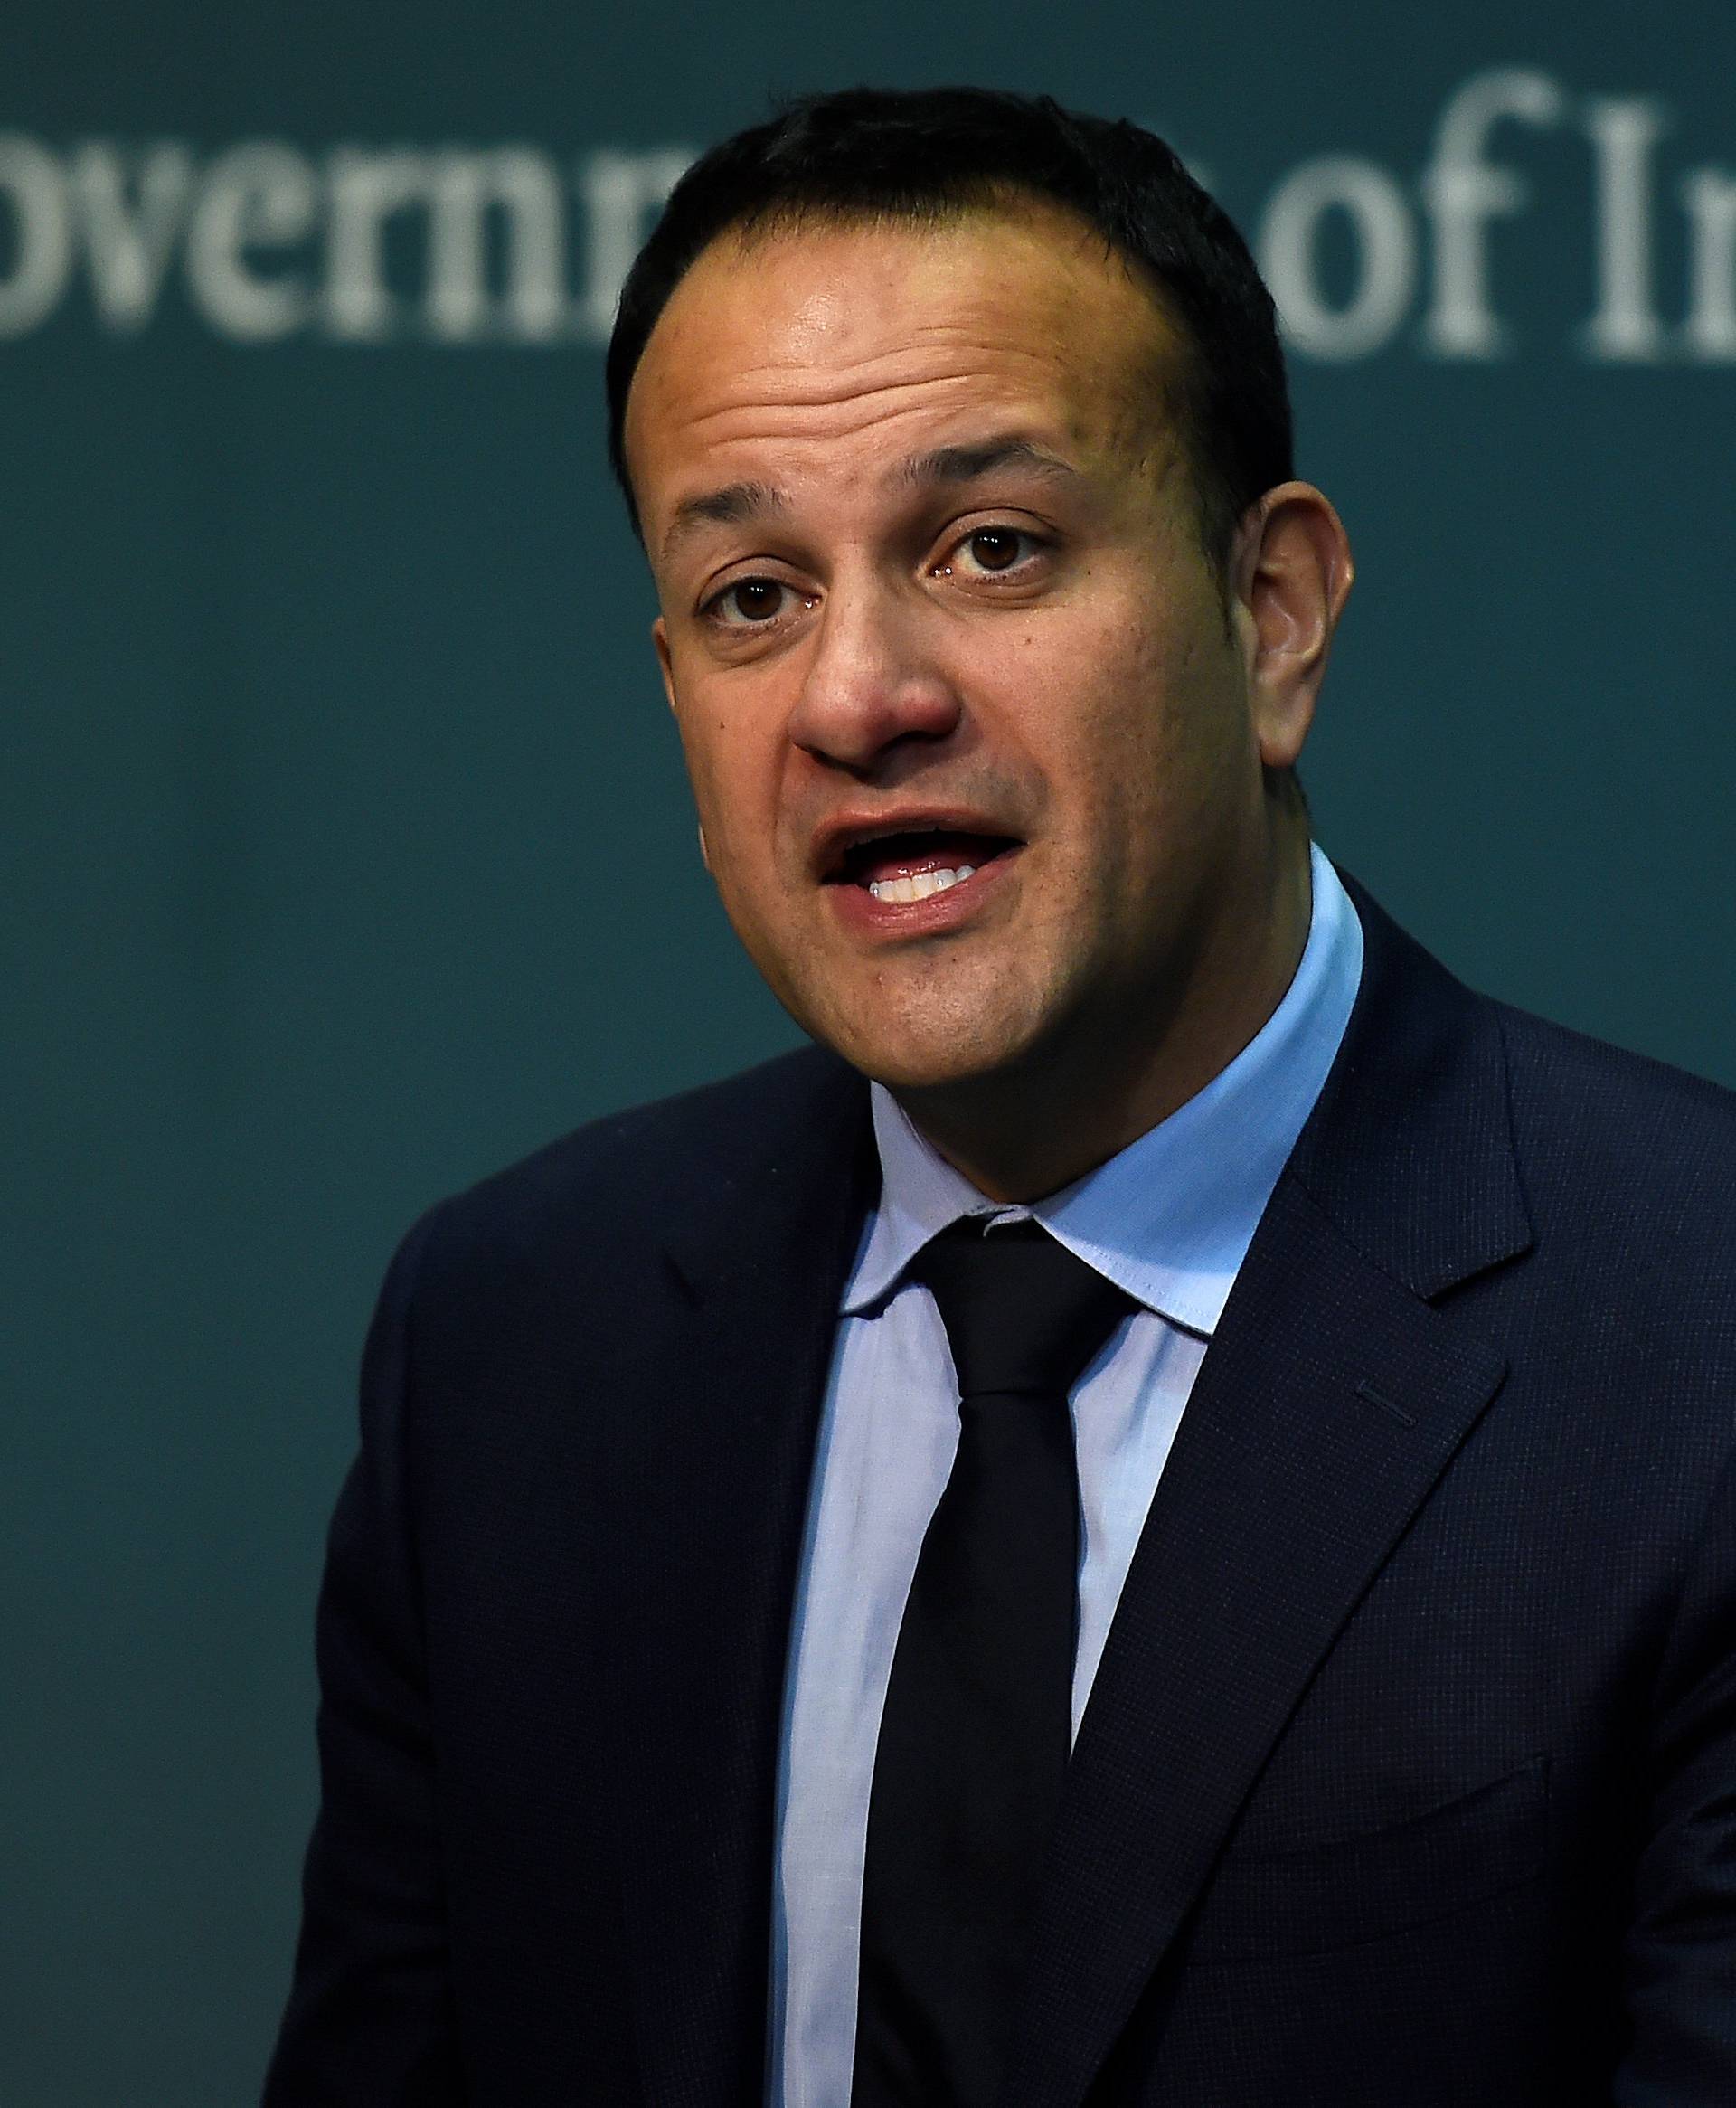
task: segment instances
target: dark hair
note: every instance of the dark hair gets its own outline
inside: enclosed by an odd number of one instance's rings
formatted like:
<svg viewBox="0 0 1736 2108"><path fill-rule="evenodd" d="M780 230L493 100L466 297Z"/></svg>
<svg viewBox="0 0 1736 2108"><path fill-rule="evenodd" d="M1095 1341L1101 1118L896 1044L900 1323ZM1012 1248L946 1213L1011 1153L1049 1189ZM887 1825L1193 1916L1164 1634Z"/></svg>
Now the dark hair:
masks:
<svg viewBox="0 0 1736 2108"><path fill-rule="evenodd" d="M1163 140L1131 123L1072 113L1053 101L967 87L906 91L857 89L791 101L771 121L742 131L711 149L684 175L625 282L606 360L609 462L638 528L622 439L628 387L656 322L684 273L718 234L799 223L806 217L926 222L1024 194L1053 202L1078 215L1149 281L1165 315L1182 326L1188 345L1182 370L1168 382L1170 403L1191 461L1205 552L1222 570L1240 516L1266 490L1291 476L1292 433L1287 382L1272 302L1238 231Z"/></svg>

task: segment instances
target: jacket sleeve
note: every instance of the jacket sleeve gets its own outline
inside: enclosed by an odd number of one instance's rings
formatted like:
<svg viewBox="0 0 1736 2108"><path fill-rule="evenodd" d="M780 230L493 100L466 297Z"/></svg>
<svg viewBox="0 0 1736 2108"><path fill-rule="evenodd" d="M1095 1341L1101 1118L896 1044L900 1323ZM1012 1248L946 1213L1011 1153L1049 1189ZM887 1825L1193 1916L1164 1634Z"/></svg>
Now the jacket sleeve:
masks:
<svg viewBox="0 0 1736 2108"><path fill-rule="evenodd" d="M361 1450L340 1495L331 1529L317 1619L321 1802L305 1867L303 1918L288 2003L264 2089L265 2108L461 2108L465 2094L449 1979L434 1764L406 1455L410 1305L427 1221L402 1245L388 1274L363 1358Z"/></svg>
<svg viewBox="0 0 1736 2108"><path fill-rule="evenodd" d="M1680 1593L1657 1691L1649 1829L1638 1866L1625 1961L1632 2040L1612 2089L1616 2108L1726 2108L1736 2100L1736 1461L1725 1470Z"/></svg>

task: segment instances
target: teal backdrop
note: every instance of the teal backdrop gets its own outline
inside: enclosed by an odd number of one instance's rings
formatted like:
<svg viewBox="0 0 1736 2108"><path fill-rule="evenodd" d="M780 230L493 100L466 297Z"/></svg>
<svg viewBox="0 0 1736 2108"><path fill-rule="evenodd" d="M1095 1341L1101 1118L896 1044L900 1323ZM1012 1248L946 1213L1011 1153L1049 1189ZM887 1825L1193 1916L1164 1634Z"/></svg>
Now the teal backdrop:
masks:
<svg viewBox="0 0 1736 2108"><path fill-rule="evenodd" d="M585 1119L752 1061L795 1038L736 950L707 887L646 637L650 593L602 466L599 344L622 265L675 168L786 89L967 80L1039 91L1165 129L1258 242L1291 332L1303 468L1340 504L1362 570L1306 771L1322 841L1466 978L1574 1025L1734 1083L1731 486L1736 416L1736 18L1724 0L1647 10L1585 4L1192 7L761 5L693 11L369 0L201 9L12 0L0 16L0 558L6 1245L0 1290L0 2101L36 2108L234 2108L256 2090L289 1966L298 1859L313 1807L311 1612L325 1522L352 1442L354 1366L373 1292L394 1240L427 1203Z"/></svg>

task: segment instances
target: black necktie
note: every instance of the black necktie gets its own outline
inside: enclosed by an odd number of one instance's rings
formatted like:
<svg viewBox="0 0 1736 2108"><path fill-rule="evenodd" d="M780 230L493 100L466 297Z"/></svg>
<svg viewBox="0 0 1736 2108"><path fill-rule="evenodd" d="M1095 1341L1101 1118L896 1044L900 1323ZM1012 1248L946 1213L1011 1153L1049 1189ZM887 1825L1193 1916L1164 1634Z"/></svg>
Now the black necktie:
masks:
<svg viewBox="0 0 1736 2108"><path fill-rule="evenodd" d="M932 1241L910 1269L933 1292L948 1336L961 1394L959 1446L948 1484L923 1541L898 1639L877 1747L867 1832L853 2108L989 2108L999 2090L1042 1857L1057 1812L1070 1746L1079 1543L1078 1489L1067 1394L1132 1301L1031 1221L987 1231L967 1220Z"/></svg>

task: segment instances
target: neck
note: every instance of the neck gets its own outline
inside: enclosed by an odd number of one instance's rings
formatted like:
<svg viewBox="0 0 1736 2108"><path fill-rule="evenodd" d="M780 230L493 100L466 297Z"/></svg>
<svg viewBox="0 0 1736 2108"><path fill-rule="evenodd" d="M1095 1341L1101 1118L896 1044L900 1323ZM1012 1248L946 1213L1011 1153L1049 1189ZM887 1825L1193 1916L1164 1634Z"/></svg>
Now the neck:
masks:
<svg viewBox="0 0 1736 2108"><path fill-rule="evenodd" d="M1313 903L1307 837L1297 853L1287 854L1250 900L1231 901L1175 968L1118 1003L1106 1030L1082 1026L1005 1070L947 1084L895 1090L899 1103L931 1145L988 1199L1030 1203L1068 1186L1117 1154L1195 1095L1253 1039L1283 998L1306 948Z"/></svg>

